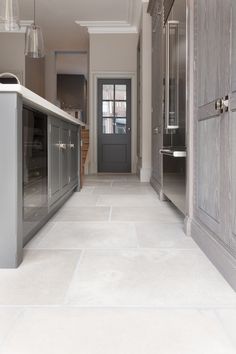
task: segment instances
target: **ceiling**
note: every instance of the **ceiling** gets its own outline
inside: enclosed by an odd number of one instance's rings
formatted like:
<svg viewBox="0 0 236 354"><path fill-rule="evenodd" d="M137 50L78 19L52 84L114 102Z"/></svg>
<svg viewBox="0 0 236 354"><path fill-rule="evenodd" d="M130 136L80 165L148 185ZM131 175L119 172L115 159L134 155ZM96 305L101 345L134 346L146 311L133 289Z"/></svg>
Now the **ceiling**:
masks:
<svg viewBox="0 0 236 354"><path fill-rule="evenodd" d="M133 32L137 31L141 10L141 3L148 0L36 0L36 23L42 27L44 35L46 47L49 50L67 51L88 50L88 26L90 31L107 32ZM21 20L25 20L29 21L33 19L33 0L19 0L20 8L20 14Z"/></svg>

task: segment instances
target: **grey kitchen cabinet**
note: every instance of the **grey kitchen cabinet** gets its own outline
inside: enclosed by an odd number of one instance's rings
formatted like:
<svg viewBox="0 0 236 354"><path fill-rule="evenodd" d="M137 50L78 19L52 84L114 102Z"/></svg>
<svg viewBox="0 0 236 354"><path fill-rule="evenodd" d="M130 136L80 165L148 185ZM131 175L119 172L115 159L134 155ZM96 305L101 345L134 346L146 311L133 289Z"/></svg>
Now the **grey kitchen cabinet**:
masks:
<svg viewBox="0 0 236 354"><path fill-rule="evenodd" d="M227 139L229 119L229 113L221 109L221 98L229 94L230 88L230 77L229 73L230 61L230 21L231 11L230 0L223 1L199 0L197 4L197 78L198 85L197 104L198 109L197 120L197 150L196 173L197 178L195 206L196 217L205 225L223 242L229 244L229 236L226 230L227 221L228 203L227 199L228 191L227 173L228 169L227 164Z"/></svg>
<svg viewBox="0 0 236 354"><path fill-rule="evenodd" d="M49 154L49 203L50 205L54 204L57 200L72 188L78 184L78 161L79 157L78 134L78 127L74 125L54 117L50 117L48 122L49 126L48 132L49 132L48 140Z"/></svg>
<svg viewBox="0 0 236 354"><path fill-rule="evenodd" d="M150 2L149 11L152 17L152 28L153 32L152 37L152 170L151 183L155 190L162 196L162 179L163 174L162 157L159 152L163 145L163 97L164 93L163 86L163 79L164 75L163 70L164 41L163 40L164 36L163 29L163 18L164 14L163 11L162 0L154 0Z"/></svg>
<svg viewBox="0 0 236 354"><path fill-rule="evenodd" d="M69 124L65 122L61 122L61 141L60 143L61 147L60 151L61 157L61 187L63 191L69 184L70 182L70 150L69 146L70 142L70 126Z"/></svg>
<svg viewBox="0 0 236 354"><path fill-rule="evenodd" d="M70 130L70 184L73 184L78 183L78 167L79 169L78 160L78 153L79 149L78 138L78 127L74 125L71 125Z"/></svg>
<svg viewBox="0 0 236 354"><path fill-rule="evenodd" d="M195 138L194 143L194 202L192 226L191 228L193 237L236 290L236 160L236 59L236 0L195 0L194 20L195 58L195 95L194 132Z"/></svg>
<svg viewBox="0 0 236 354"><path fill-rule="evenodd" d="M227 169L227 172L229 176L229 202L229 211L228 215L229 219L228 226L229 224L229 232L230 246L236 253L236 2L232 0L232 18L231 39L230 44L231 42L231 84L230 101L229 124L228 130L229 140L227 141L228 151L227 150L228 158L227 160L229 165Z"/></svg>

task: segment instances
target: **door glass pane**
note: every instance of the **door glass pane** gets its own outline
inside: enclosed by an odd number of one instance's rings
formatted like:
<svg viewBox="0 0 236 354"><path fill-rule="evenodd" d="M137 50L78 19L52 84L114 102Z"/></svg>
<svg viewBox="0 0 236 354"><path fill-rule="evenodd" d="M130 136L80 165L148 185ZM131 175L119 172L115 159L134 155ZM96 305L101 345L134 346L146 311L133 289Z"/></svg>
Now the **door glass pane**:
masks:
<svg viewBox="0 0 236 354"><path fill-rule="evenodd" d="M103 110L102 115L105 117L110 117L114 116L114 102L112 101L103 101Z"/></svg>
<svg viewBox="0 0 236 354"><path fill-rule="evenodd" d="M114 98L114 85L103 85L103 100L113 100Z"/></svg>
<svg viewBox="0 0 236 354"><path fill-rule="evenodd" d="M126 126L126 118L117 118L116 120L115 129L115 133L118 134L126 134L127 131Z"/></svg>
<svg viewBox="0 0 236 354"><path fill-rule="evenodd" d="M127 95L126 90L127 92L127 86L125 85L115 85L115 100L126 100Z"/></svg>
<svg viewBox="0 0 236 354"><path fill-rule="evenodd" d="M127 105L126 102L115 102L115 116L118 117L126 117L127 115L127 108L126 110Z"/></svg>
<svg viewBox="0 0 236 354"><path fill-rule="evenodd" d="M103 118L103 134L113 134L114 123L112 118Z"/></svg>

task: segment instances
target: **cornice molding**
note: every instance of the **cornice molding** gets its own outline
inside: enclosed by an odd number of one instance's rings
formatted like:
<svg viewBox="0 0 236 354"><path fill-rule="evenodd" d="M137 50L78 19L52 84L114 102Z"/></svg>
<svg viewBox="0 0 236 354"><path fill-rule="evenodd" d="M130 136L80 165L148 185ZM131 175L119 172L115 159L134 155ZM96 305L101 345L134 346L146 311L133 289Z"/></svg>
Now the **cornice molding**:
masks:
<svg viewBox="0 0 236 354"><path fill-rule="evenodd" d="M127 20L123 21L81 21L77 20L75 23L83 27L87 27L89 33L112 33L110 34L119 33L138 33L139 31L140 18L141 14L139 7L140 3L148 1L146 0L129 0L127 8L127 17L126 15Z"/></svg>

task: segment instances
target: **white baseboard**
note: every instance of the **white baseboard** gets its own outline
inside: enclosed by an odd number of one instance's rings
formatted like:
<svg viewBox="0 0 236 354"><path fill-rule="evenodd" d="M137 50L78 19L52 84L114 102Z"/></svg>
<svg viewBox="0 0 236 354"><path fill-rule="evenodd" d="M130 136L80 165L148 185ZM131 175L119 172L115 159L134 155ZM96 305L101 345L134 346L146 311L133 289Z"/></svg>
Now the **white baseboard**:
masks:
<svg viewBox="0 0 236 354"><path fill-rule="evenodd" d="M139 176L140 174L140 182L150 182L152 169L150 168L141 168L140 171Z"/></svg>

